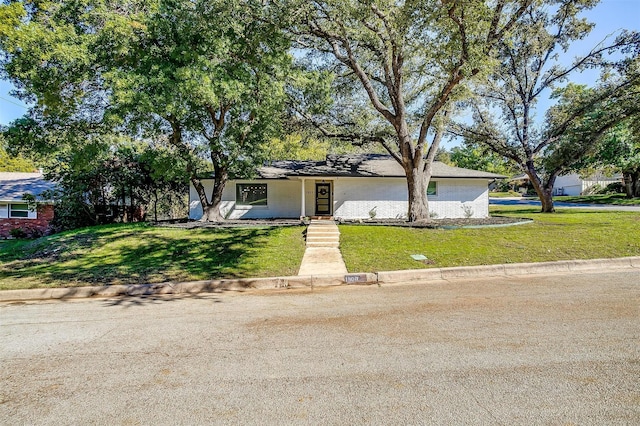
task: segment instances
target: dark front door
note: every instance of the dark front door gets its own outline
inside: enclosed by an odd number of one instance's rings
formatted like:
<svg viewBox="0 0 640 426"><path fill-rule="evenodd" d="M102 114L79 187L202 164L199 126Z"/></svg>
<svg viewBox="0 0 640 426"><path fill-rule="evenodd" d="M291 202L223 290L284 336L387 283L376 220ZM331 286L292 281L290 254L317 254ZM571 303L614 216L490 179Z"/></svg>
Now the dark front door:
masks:
<svg viewBox="0 0 640 426"><path fill-rule="evenodd" d="M331 187L330 183L316 183L316 201L315 214L319 216L325 215L330 217L331 213Z"/></svg>

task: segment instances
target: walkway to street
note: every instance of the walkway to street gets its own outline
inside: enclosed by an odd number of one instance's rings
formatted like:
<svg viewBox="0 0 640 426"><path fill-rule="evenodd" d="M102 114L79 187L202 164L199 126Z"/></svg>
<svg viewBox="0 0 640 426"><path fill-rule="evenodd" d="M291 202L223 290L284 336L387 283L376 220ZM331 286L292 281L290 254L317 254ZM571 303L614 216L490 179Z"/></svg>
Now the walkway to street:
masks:
<svg viewBox="0 0 640 426"><path fill-rule="evenodd" d="M298 275L315 275L346 274L347 270L339 248L339 239L340 233L338 228L333 220L319 220L313 219L307 229L306 238L306 249L301 264Z"/></svg>

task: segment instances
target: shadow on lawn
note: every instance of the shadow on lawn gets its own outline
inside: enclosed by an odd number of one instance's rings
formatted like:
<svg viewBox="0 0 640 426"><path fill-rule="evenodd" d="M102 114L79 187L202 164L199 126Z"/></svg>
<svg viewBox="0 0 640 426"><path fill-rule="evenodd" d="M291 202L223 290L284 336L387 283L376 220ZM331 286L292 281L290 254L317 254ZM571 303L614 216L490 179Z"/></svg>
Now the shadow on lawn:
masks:
<svg viewBox="0 0 640 426"><path fill-rule="evenodd" d="M29 257L6 263L0 269L0 279L19 278L23 276L37 277L38 283L46 286L67 285L104 285L121 284L125 285L225 278L238 278L250 276L256 268L250 262L266 244L271 235L278 232L278 228L239 228L191 230L178 237L163 232L146 232L148 228L141 227L107 232L103 231L82 233L71 238L60 237L53 248L33 253ZM109 245L108 257L100 250Z"/></svg>

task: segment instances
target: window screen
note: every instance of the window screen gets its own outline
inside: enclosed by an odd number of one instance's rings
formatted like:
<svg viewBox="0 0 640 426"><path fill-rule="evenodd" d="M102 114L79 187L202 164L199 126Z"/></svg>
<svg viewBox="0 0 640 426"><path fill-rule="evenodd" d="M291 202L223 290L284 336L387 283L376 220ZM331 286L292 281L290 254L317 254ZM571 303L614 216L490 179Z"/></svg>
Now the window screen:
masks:
<svg viewBox="0 0 640 426"><path fill-rule="evenodd" d="M267 206L267 184L236 184L236 205L259 206Z"/></svg>

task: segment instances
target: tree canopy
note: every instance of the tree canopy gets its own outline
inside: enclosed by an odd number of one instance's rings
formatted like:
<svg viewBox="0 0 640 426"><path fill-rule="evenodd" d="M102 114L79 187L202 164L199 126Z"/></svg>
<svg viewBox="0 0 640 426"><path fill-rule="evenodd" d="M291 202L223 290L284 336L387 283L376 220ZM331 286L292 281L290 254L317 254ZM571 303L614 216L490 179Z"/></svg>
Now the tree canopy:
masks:
<svg viewBox="0 0 640 426"><path fill-rule="evenodd" d="M480 144L509 159L527 175L542 202L542 212L554 212L552 196L553 185L557 176L569 170L572 164L592 149L599 136L632 112L625 110L609 111L608 120L598 120L598 126L592 126L597 116L609 106L629 104L621 100L628 95L629 79L621 78L603 84L595 91L582 91L576 86L562 86L571 74L587 67L595 67L607 71L613 64L605 58L608 53L629 50L636 52L640 39L637 33L623 32L610 44L597 46L585 55L577 58L568 66L562 64L559 59L572 42L584 38L594 26L579 16L581 12L596 4L594 0L548 1L550 7L529 7L522 18L523 25L516 27L508 40L503 40L498 51L501 62L482 84L476 84L474 101L468 103L473 111L474 125L460 124L461 132L468 142ZM535 113L540 96L556 89L556 96L562 101L548 112L543 120Z"/></svg>
<svg viewBox="0 0 640 426"><path fill-rule="evenodd" d="M143 140L164 135L186 163L186 171L197 191L203 206L205 220L222 220L218 207L224 185L230 174L245 175L263 158L260 147L276 134L283 110L284 86L290 64L289 41L280 28L279 7L256 0L216 1L133 0L87 0L77 2L55 1L22 3L14 2L0 6L0 18L6 23L0 29L0 42L5 55L2 65L5 73L17 87L21 97L36 102L30 117L45 131L47 145L59 145L63 134L70 145L80 145L98 135L124 133ZM199 178L208 170L201 168L199 158L207 158L215 180L213 194L206 194Z"/></svg>

